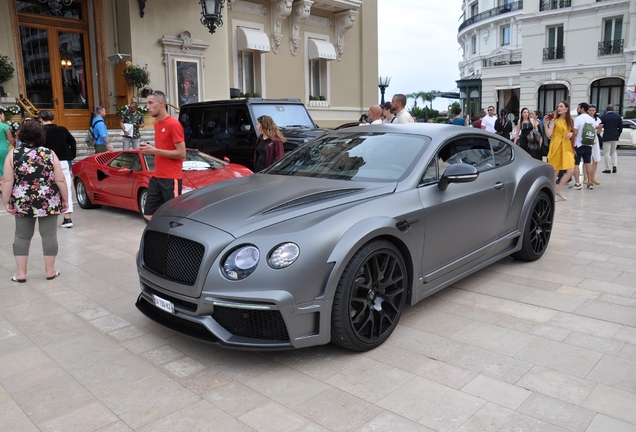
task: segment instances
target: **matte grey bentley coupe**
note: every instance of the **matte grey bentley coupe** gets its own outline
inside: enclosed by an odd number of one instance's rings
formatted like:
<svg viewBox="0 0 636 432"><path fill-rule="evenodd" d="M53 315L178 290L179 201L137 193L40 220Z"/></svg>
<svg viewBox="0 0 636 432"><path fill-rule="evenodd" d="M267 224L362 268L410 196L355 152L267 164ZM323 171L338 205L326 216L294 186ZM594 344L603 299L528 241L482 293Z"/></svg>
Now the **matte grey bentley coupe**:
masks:
<svg viewBox="0 0 636 432"><path fill-rule="evenodd" d="M261 173L218 183L178 197L160 208L144 232L137 259L141 290L136 306L151 319L180 333L224 346L247 349L285 349L332 343L357 351L371 350L384 342L394 330L407 303L411 305L478 270L509 255L528 262L540 258L548 246L554 217L554 171L550 165L531 159L523 150L497 135L470 128L446 125L415 124L356 127L328 133L291 153Z"/></svg>

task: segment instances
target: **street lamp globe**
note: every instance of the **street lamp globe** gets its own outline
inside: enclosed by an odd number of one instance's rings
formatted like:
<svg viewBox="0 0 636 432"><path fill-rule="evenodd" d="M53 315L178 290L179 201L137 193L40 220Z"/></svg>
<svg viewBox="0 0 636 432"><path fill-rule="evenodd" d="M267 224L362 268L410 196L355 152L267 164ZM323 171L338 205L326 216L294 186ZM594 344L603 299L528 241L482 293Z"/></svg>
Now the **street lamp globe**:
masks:
<svg viewBox="0 0 636 432"><path fill-rule="evenodd" d="M210 33L214 34L217 27L223 26L221 11L223 7L225 0L200 0L199 2L202 7L201 23L208 28Z"/></svg>
<svg viewBox="0 0 636 432"><path fill-rule="evenodd" d="M380 90L381 94L381 105L383 105L385 101L384 97L386 88L388 88L391 80L391 77L386 76L384 77L380 76L378 80L378 86Z"/></svg>

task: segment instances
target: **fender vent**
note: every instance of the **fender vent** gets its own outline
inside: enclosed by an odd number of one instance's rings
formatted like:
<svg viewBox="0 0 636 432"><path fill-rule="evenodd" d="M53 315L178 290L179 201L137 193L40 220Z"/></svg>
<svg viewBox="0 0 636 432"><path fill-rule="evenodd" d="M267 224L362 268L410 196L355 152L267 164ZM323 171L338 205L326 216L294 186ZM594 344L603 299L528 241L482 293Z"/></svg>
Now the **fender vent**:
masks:
<svg viewBox="0 0 636 432"><path fill-rule="evenodd" d="M300 198L295 199L266 210L261 214L266 214L278 211L284 209L305 204L351 194L358 192L364 189L360 188L354 188L350 189L342 189L322 192L305 196Z"/></svg>

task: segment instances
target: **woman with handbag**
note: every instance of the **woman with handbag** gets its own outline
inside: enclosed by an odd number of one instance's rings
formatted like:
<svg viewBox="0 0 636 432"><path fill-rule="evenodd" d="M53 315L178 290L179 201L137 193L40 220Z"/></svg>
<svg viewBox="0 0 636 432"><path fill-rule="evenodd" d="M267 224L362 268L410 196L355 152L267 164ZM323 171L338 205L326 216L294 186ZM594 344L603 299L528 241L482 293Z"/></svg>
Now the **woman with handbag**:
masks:
<svg viewBox="0 0 636 432"><path fill-rule="evenodd" d="M512 123L508 117L506 109L502 109L499 116L495 122L495 129L497 134L507 139L512 139L510 137L513 127Z"/></svg>
<svg viewBox="0 0 636 432"><path fill-rule="evenodd" d="M538 135L533 132L538 129L537 122L534 122L530 117L529 111L526 107L521 110L519 122L517 123L515 136L514 140L514 144L517 144L535 159L541 160L540 145L540 138L537 139Z"/></svg>

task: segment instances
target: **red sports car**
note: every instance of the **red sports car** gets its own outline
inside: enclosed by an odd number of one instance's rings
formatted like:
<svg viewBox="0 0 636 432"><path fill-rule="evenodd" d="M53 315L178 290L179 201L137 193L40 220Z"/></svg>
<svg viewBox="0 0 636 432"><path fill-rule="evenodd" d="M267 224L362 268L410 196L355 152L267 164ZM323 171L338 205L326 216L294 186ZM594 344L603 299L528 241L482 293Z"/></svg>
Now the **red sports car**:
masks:
<svg viewBox="0 0 636 432"><path fill-rule="evenodd" d="M88 209L106 205L140 212L142 214L146 200L148 184L154 169L154 155L145 155L136 150L100 153L90 156L72 165L77 201L81 208ZM182 194L227 179L252 175L252 171L243 166L223 161L201 152L188 149L183 165Z"/></svg>

